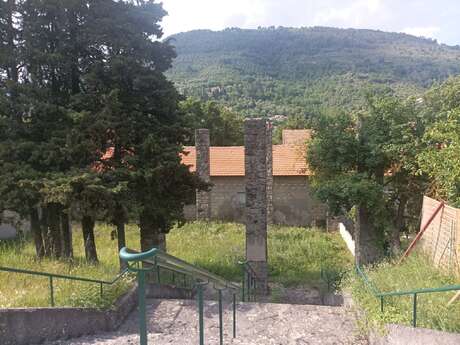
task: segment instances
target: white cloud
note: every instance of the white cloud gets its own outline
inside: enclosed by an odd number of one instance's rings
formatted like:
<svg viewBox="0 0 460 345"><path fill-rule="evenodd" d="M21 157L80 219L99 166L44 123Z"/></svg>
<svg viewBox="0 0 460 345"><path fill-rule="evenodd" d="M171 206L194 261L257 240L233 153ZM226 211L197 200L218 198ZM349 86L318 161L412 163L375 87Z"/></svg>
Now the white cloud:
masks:
<svg viewBox="0 0 460 345"><path fill-rule="evenodd" d="M247 0L234 0L230 1L224 0L197 0L193 1L175 0L163 0L163 5L169 15L163 19L163 25L166 35L182 31L186 31L196 29L206 29L219 30L231 26L247 27L252 26L261 21L266 17L266 8L263 0L245 1Z"/></svg>
<svg viewBox="0 0 460 345"><path fill-rule="evenodd" d="M385 31L402 31L419 36L435 37L441 42L453 44L460 44L460 7L459 0L308 0L180 0L156 0L162 3L169 14L162 23L166 35L188 30L201 29L221 30L227 27L256 28L260 26L329 26L347 28L351 27L356 28L378 29Z"/></svg>
<svg viewBox="0 0 460 345"><path fill-rule="evenodd" d="M434 38L438 35L435 35L441 31L440 27L434 26L427 26L425 27L411 27L403 29L402 32L412 35L422 37L430 38Z"/></svg>
<svg viewBox="0 0 460 345"><path fill-rule="evenodd" d="M368 24L372 17L379 14L381 16L384 9L383 4L381 0L355 0L357 1L338 3L333 3L316 13L313 20L316 25L329 25L352 26L357 27Z"/></svg>

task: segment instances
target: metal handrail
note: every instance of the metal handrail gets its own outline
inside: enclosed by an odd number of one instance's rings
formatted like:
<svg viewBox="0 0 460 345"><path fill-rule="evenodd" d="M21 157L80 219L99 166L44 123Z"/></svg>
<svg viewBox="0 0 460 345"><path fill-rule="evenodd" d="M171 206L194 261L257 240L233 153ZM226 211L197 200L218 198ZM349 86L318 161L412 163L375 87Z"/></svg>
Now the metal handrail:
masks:
<svg viewBox="0 0 460 345"><path fill-rule="evenodd" d="M222 290L227 289L232 290L233 302L232 300L233 312L233 338L236 338L236 293L241 288L239 285L229 281L210 272L164 252L156 248L141 253L127 248L120 249L120 258L128 264L128 269L137 273L138 284L139 312L139 323L140 345L147 345L146 303L145 298L146 272L156 270L157 276L157 282L160 283L160 267L179 273L185 275L191 276L197 290L198 313L199 323L199 341L200 345L204 345L204 307L203 286L211 282L214 283L214 288L218 291L219 311L219 333L220 345L223 345L223 341Z"/></svg>
<svg viewBox="0 0 460 345"><path fill-rule="evenodd" d="M410 290L401 291L397 291L381 292L373 283L359 266L356 266L356 271L362 279L365 284L376 298L380 299L380 309L382 313L384 310L384 298L394 296L402 296L413 295L413 322L412 320L413 327L417 327L417 295L425 293L434 293L460 290L460 285L451 285L434 288L422 288Z"/></svg>
<svg viewBox="0 0 460 345"><path fill-rule="evenodd" d="M147 252L141 253L131 249L123 248L120 252L120 256L123 260L130 259L126 261L141 261L153 265L161 265L166 268L182 274L187 274L203 281L211 282L221 288L226 288L234 290L240 290L241 288L238 284L229 281L219 276L208 271L169 254L166 253L161 250L154 248ZM156 258L156 260L152 260L152 258Z"/></svg>
<svg viewBox="0 0 460 345"><path fill-rule="evenodd" d="M100 293L101 299L103 296L103 285L112 285L116 283L120 279L128 272L127 268L122 271L111 281L95 279L83 277L66 275L47 272L37 271L15 268L0 266L0 271L31 275L48 277L49 279L50 299L50 303L53 308L55 306L54 291L54 278L59 279L78 281L100 284Z"/></svg>
<svg viewBox="0 0 460 345"><path fill-rule="evenodd" d="M239 263L242 267L243 278L242 279L242 290L241 288L242 296L242 301L256 301L257 283L258 278L255 271L248 261L240 261Z"/></svg>

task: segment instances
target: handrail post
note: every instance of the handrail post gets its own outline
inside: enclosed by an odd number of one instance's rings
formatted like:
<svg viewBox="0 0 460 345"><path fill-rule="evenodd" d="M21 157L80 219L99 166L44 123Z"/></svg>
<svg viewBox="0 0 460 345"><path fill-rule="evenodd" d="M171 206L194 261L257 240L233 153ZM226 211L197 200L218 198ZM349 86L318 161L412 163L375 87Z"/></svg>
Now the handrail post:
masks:
<svg viewBox="0 0 460 345"><path fill-rule="evenodd" d="M236 294L237 293L233 292L233 338L236 338Z"/></svg>
<svg viewBox="0 0 460 345"><path fill-rule="evenodd" d="M140 270L137 275L138 281L138 294L139 314L139 318L140 338L140 345L147 345L147 336L146 315L145 292L145 271Z"/></svg>
<svg viewBox="0 0 460 345"><path fill-rule="evenodd" d="M218 289L218 298L219 316L219 335L220 345L223 345L223 317L222 298L222 289Z"/></svg>
<svg viewBox="0 0 460 345"><path fill-rule="evenodd" d="M133 272L137 272L138 290L138 298L139 320L139 325L140 345L147 345L148 340L147 335L146 312L146 298L145 294L146 290L146 272L151 271L153 267L142 268L142 260L151 257L156 257L157 248L153 248L146 252L133 254L128 252L126 248L122 248L119 255L122 260L128 262L128 269Z"/></svg>
<svg viewBox="0 0 460 345"><path fill-rule="evenodd" d="M54 296L53 277L53 276L50 275L49 278L50 295L50 302L52 307L56 306L55 305Z"/></svg>
<svg viewBox="0 0 460 345"><path fill-rule="evenodd" d="M414 293L413 296L413 326L414 328L417 327L417 293Z"/></svg>
<svg viewBox="0 0 460 345"><path fill-rule="evenodd" d="M380 309L383 314L384 308L384 296L380 296Z"/></svg>
<svg viewBox="0 0 460 345"><path fill-rule="evenodd" d="M157 258L156 255L154 259L156 272L157 280L157 284L159 285L161 284L160 277L160 268L157 261Z"/></svg>
<svg viewBox="0 0 460 345"><path fill-rule="evenodd" d="M243 273L242 278L242 301L245 302L245 283L246 273L244 265L240 266L242 267L242 275Z"/></svg>
<svg viewBox="0 0 460 345"><path fill-rule="evenodd" d="M199 322L199 343L200 345L204 345L204 316L203 287L203 283L199 282L200 283L197 283L198 292L197 296L198 302Z"/></svg>
<svg viewBox="0 0 460 345"><path fill-rule="evenodd" d="M252 294L251 287L251 276L249 271L245 274L247 275L246 279L247 283L247 288L248 302L252 301L251 300L251 292Z"/></svg>

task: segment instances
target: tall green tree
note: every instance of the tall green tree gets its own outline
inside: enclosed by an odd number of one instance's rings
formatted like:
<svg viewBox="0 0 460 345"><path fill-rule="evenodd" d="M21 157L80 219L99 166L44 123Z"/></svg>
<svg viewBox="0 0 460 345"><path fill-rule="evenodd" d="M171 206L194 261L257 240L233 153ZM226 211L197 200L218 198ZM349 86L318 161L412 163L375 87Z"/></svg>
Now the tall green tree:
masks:
<svg viewBox="0 0 460 345"><path fill-rule="evenodd" d="M204 102L193 98L189 98L184 101L180 102L180 109L184 114L185 125L192 130L202 128L206 128L210 130L210 136L211 144L215 146L231 146L242 145L244 137L243 133L244 117L212 101ZM194 138L192 134L187 141L187 144L194 145Z"/></svg>
<svg viewBox="0 0 460 345"><path fill-rule="evenodd" d="M432 196L446 201L455 206L460 207L460 77L456 77L450 79L443 84L433 88L425 95L423 104L425 116L431 120L429 124L423 140L427 147L417 156L420 167L420 171L428 175L432 183L431 194Z"/></svg>
<svg viewBox="0 0 460 345"><path fill-rule="evenodd" d="M159 42L163 32L158 24L166 13L160 5L150 1L124 2L105 1L93 3L89 16L91 40L97 53L81 77L86 91L75 98L75 109L80 116L82 127L80 139L84 147L94 147L88 154L99 152L100 171L112 190L124 192L115 194L115 210L112 214L112 220L121 232L128 213L138 218L141 236L141 245L143 249L164 245L164 237L174 222L181 219L183 204L191 198L198 185L198 180L180 163L179 154L188 132L185 128L184 117L178 108L180 97L172 84L166 79L162 72L168 69L175 54L168 42ZM120 235L119 246L125 241Z"/></svg>
<svg viewBox="0 0 460 345"><path fill-rule="evenodd" d="M421 197L426 187L426 177L418 174L417 155L422 149L421 141L424 131L424 121L419 117L414 100L403 101L392 96L379 94L368 98L368 104L365 110L351 115L347 114L331 116L323 116L314 126L314 137L308 149L309 163L314 172L313 185L318 197L327 203L332 213L353 216L355 223L355 237L357 252L357 260L359 264L376 262L384 253L385 243L389 243L395 255L400 249L399 235L407 225L408 205L418 204L411 212L416 213L420 208Z"/></svg>

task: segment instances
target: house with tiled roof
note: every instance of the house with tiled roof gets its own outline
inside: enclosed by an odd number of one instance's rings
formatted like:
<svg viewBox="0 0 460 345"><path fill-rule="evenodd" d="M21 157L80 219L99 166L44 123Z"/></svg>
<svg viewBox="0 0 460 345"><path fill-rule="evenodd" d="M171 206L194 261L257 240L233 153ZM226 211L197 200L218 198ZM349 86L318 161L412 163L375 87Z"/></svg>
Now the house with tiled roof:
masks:
<svg viewBox="0 0 460 345"><path fill-rule="evenodd" d="M310 183L311 173L307 165L306 156L307 152L306 145L311 136L310 130L284 130L282 134L282 144L272 146L273 191L272 196L273 212L272 217L275 224L307 226L314 225L326 225L326 207L314 198L310 189ZM211 201L211 218L219 220L244 222L245 196L245 146L230 146L222 147L210 146L209 151L209 158L210 178L212 186L210 193ZM185 146L181 157L182 163L188 166L191 172L196 172L196 150L194 146ZM194 219L196 215L195 205L188 205L185 209L186 219Z"/></svg>

